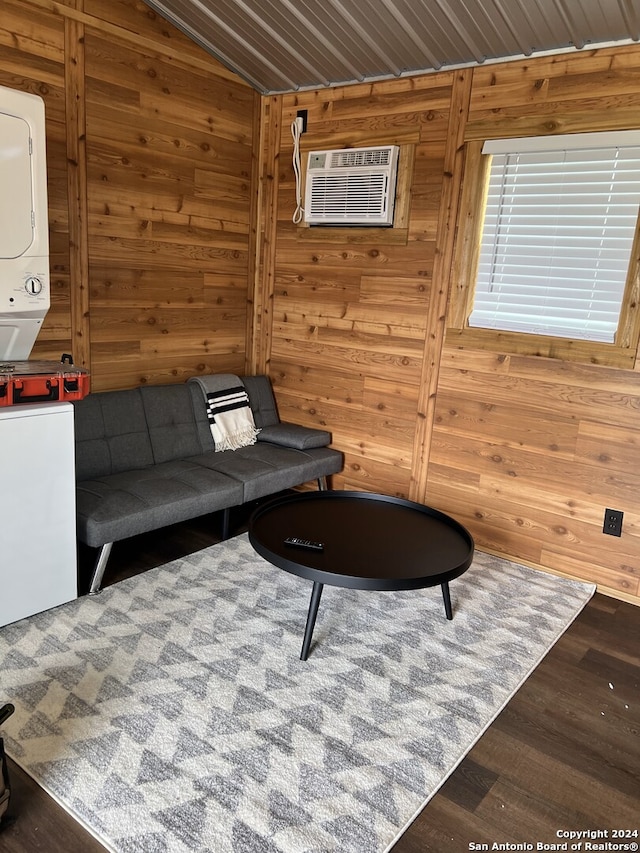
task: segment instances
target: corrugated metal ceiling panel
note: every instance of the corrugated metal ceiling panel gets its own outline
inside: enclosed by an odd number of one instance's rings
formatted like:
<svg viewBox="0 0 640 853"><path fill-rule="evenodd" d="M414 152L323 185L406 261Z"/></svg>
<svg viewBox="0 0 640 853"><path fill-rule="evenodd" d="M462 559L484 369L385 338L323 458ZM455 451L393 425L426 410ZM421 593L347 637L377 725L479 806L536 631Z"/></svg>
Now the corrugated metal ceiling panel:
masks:
<svg viewBox="0 0 640 853"><path fill-rule="evenodd" d="M390 77L543 52L615 42L637 41L640 37L640 0L146 0L149 6L185 32L217 58L262 93L288 92L337 84Z"/></svg>

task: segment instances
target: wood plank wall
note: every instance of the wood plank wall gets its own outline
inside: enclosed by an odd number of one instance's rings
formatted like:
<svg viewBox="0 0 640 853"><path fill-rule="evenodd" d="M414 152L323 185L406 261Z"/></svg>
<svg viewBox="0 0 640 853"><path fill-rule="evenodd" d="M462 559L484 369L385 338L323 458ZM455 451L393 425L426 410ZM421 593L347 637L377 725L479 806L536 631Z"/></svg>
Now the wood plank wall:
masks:
<svg viewBox="0 0 640 853"><path fill-rule="evenodd" d="M147 382L176 382L201 372L246 371L248 285L253 280L254 244L252 225L260 99L252 89L138 0L3 0L0 18L0 85L37 93L46 101L52 284L52 305L31 357L58 359L63 351L73 353L76 363L90 367L93 390L130 387Z"/></svg>
<svg viewBox="0 0 640 853"><path fill-rule="evenodd" d="M293 94L271 99L271 111L279 114L279 150L267 153L277 181L277 208L259 221L259 230L275 248L271 282L264 278L256 310L262 338L263 368L270 371L284 418L312 425L326 425L347 457L344 472L333 480L338 488L374 490L421 500L453 514L470 528L480 548L600 584L600 590L640 604L640 377L636 371L467 349L444 333L446 297L449 291L464 141L489 136L589 131L640 127L640 48L632 46L496 64L471 70ZM392 232L375 229L311 229L291 223L295 201L290 124L298 109L308 109L308 131L302 138L303 153L314 149L397 143L412 172L408 214ZM621 538L602 534L605 507L625 512Z"/></svg>
<svg viewBox="0 0 640 853"><path fill-rule="evenodd" d="M439 305L431 283L438 250L440 203L443 193L455 74L442 74L284 96L278 99L279 149L275 167L277 209L264 216L258 228L275 248L272 281L263 278L264 291L257 306L257 321L270 334L262 349L264 360L259 368L268 370L277 391L283 418L328 427L346 458L344 473L335 479L335 486L409 496L413 489L416 418L426 417L429 401L422 395L424 365L439 355L428 331ZM395 228L310 228L293 224L295 185L291 161L291 123L298 109L308 110L308 131L302 138L303 155L311 149L394 144L400 145L400 195Z"/></svg>
<svg viewBox="0 0 640 853"><path fill-rule="evenodd" d="M458 347L453 334L446 341L442 359L427 494L460 518L472 531L479 547L598 583L601 590L640 604L640 376L637 371ZM475 69L464 140L504 136L628 129L640 126L640 49L634 46L558 56ZM603 516L606 507L624 511L623 532L620 538L602 534Z"/></svg>
<svg viewBox="0 0 640 853"><path fill-rule="evenodd" d="M597 583L603 591L640 603L640 490L637 485L640 388L638 372L463 348L445 331L464 141L498 133L572 132L640 126L640 49L636 46L582 52L394 80L263 98L137 0L3 0L0 21L0 84L41 94L46 105L53 304L32 355L50 359L69 351L91 369L93 389L124 388L147 382L177 382L202 371L270 372L284 419L328 427L347 461L335 487L379 491L422 500L458 516L472 530L479 547ZM290 125L298 109L309 110L303 149L398 143L402 149L398 213L394 229L311 229L291 223L295 200ZM622 538L602 536L602 517L605 506L625 512Z"/></svg>

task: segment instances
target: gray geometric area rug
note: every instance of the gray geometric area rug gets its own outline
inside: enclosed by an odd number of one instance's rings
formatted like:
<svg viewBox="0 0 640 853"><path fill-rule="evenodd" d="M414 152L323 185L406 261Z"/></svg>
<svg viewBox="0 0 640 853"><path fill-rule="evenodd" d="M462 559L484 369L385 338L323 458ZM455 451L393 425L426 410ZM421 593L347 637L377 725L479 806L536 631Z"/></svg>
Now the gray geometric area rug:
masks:
<svg viewBox="0 0 640 853"><path fill-rule="evenodd" d="M595 588L479 553L467 573L450 584L455 618L446 621L440 587L408 592L374 592L325 587L309 660L298 660L312 583L282 572L255 554L245 534L107 588L99 597L86 597L0 629L0 703L13 702L17 710L2 728L7 750L13 759L111 851L127 853L380 853L390 848L592 596Z"/></svg>

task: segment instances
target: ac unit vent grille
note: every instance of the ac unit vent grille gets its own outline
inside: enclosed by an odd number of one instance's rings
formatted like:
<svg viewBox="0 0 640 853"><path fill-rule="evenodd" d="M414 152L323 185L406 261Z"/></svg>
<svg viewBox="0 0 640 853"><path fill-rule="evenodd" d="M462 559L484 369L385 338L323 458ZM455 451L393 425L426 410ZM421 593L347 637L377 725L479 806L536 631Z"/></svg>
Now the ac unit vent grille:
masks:
<svg viewBox="0 0 640 853"><path fill-rule="evenodd" d="M383 146L374 148L350 149L310 152L307 167L305 202L305 219L307 223L319 225L392 225L393 219L398 152L398 146Z"/></svg>
<svg viewBox="0 0 640 853"><path fill-rule="evenodd" d="M311 210L320 211L328 219L335 217L343 219L349 216L354 216L379 219L385 211L385 204L387 177L382 174L344 175L335 176L318 175L314 181L311 193Z"/></svg>
<svg viewBox="0 0 640 853"><path fill-rule="evenodd" d="M389 146L384 148L370 149L348 149L331 152L330 166L333 168L353 168L375 166L389 166L391 161L391 151Z"/></svg>

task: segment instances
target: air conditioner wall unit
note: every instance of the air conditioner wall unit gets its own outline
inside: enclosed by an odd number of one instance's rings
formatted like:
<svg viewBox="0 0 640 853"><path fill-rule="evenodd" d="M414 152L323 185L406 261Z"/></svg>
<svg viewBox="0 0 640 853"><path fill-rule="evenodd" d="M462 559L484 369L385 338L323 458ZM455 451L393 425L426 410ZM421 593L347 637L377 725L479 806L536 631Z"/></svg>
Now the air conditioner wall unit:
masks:
<svg viewBox="0 0 640 853"><path fill-rule="evenodd" d="M339 149L312 152L308 154L304 206L306 222L311 225L357 225L388 226L393 224L394 207L399 147L393 145L365 148Z"/></svg>

